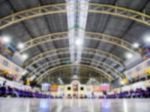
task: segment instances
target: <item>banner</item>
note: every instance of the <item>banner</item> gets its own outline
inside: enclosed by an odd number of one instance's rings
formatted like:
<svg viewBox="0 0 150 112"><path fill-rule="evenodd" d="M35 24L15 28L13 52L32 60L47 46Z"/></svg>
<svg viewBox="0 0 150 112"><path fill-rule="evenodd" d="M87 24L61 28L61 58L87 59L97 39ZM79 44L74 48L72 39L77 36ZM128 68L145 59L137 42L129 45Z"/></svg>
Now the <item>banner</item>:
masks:
<svg viewBox="0 0 150 112"><path fill-rule="evenodd" d="M52 86L51 84L50 91L53 92L57 92L58 90L58 85L57 84L53 84Z"/></svg>

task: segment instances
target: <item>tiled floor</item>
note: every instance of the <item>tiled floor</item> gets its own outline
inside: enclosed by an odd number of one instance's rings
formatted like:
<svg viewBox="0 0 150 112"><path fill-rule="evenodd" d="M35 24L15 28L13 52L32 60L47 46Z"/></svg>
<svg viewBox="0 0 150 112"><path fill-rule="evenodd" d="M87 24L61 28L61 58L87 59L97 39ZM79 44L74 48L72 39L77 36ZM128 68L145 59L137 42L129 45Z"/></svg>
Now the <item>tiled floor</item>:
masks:
<svg viewBox="0 0 150 112"><path fill-rule="evenodd" d="M150 99L140 99L122 100L66 100L55 100L37 99L20 99L0 98L0 112L150 112Z"/></svg>

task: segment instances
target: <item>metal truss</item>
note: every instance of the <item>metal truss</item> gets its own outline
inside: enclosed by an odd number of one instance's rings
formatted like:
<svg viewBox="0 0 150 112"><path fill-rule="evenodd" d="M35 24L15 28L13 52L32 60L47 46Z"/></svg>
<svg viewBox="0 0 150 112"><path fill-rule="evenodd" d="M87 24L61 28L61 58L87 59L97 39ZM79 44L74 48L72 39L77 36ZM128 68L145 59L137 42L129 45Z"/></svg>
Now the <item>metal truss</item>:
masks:
<svg viewBox="0 0 150 112"><path fill-rule="evenodd" d="M83 63L87 63L89 65L93 66L97 68L99 68L99 66L103 69L105 70L103 71L107 71L111 73L111 72L115 74L115 76L111 74L112 76L112 77L116 78L121 77L119 78L123 78L125 75L114 68L108 64L107 64L103 62L99 62L96 60L95 59L93 60L94 64L91 65L90 62L92 59L88 58L82 58L81 63L82 64ZM69 60L70 59L68 56L67 58L63 58L55 60L54 59L51 63L49 62L48 62L40 66L28 75L30 76L34 75L39 76L42 71L46 71L46 69L50 68L52 66L53 67L61 63L61 61Z"/></svg>
<svg viewBox="0 0 150 112"><path fill-rule="evenodd" d="M49 54L43 55L43 56L38 58L34 58L34 60L30 61L30 63L26 66L23 67L26 69L27 69L31 67L32 65L36 64L41 61L47 58L49 58L55 56L67 54L69 54L69 51L67 50L65 51L53 54ZM120 66L124 68L126 67L117 61L107 56L99 54L95 54L95 56L96 56L109 59L112 63L115 63ZM82 51L84 52L81 54L88 54L93 55L93 52ZM38 57L38 56L37 55L37 57Z"/></svg>
<svg viewBox="0 0 150 112"><path fill-rule="evenodd" d="M67 32L56 32L58 33L53 33L41 36L37 37L34 38L24 43L24 45L25 47L18 52L21 53L22 53L28 50L33 47L43 44L50 42L62 40L68 39L67 34L69 33Z"/></svg>
<svg viewBox="0 0 150 112"><path fill-rule="evenodd" d="M48 62L39 67L29 74L32 75L37 75L42 71L46 69L44 68L49 68L49 64L50 65L54 66L56 62L60 63L58 62L68 59L69 61L69 58L62 58L64 59L59 59L55 60L50 63ZM97 63L101 65L106 68L110 68L111 70L112 71L113 71L121 75L122 74L118 72L120 71L118 71L111 66L103 62L99 62L95 60L94 59L95 64L92 65L96 67L97 66L99 66L95 63ZM82 58L82 63L83 61L83 60L87 60L86 63L92 60L88 58ZM54 64L53 65L53 63L54 63ZM90 64L90 63L89 62L89 64Z"/></svg>
<svg viewBox="0 0 150 112"><path fill-rule="evenodd" d="M49 66L45 67L45 69L46 73L49 68L54 68L58 66L62 65L62 62L61 64L57 59L56 62L56 63L51 66ZM39 74L36 74L36 79L39 79L41 76L40 72ZM89 65L87 66L91 66L93 67L95 66ZM95 70L95 71L99 73L99 71ZM81 65L83 65L81 64L79 65L82 67ZM67 65L65 64L63 64L63 65ZM86 64L84 64L84 65L88 65ZM55 70L52 71L55 72ZM111 76L110 76L111 78L113 77ZM96 66L95 68L97 68ZM57 68L56 70L58 70ZM71 64L70 63L70 65L71 65ZM44 75L43 74L43 76L44 76ZM107 77L107 76L106 75L106 77Z"/></svg>
<svg viewBox="0 0 150 112"><path fill-rule="evenodd" d="M118 37L116 37L102 33L88 32L86 32L86 36L87 35L85 39L89 39L103 42L115 45L124 49L132 53L135 53L136 54L140 52L140 49L137 49L133 47L132 43L130 43Z"/></svg>
<svg viewBox="0 0 150 112"><path fill-rule="evenodd" d="M31 58L25 61L25 64L24 62L23 66L27 66L28 65L36 60L37 60L46 56L49 54L53 54L59 52L63 52L68 50L70 49L66 47L66 48L51 49L46 50L46 51L39 54L34 57ZM93 52L93 54L98 53L100 55L111 58L114 60L116 60L119 64L120 65L124 65L122 60L118 57L110 53L100 49L90 48L84 48L85 51L89 52Z"/></svg>
<svg viewBox="0 0 150 112"><path fill-rule="evenodd" d="M48 5L42 6L25 10L15 13L12 14L5 17L1 19L0 20L0 30L14 24L27 20L42 16L46 15L55 14L67 13L66 7L66 3L60 3L62 4ZM93 3L89 3L89 8L88 12L90 13L99 14L103 14L115 16L123 18L132 20L145 25L150 26L150 16L147 14L137 11L130 9L117 6L110 5L104 4ZM83 11L85 10L76 10L80 12ZM72 5L71 3L70 5Z"/></svg>
<svg viewBox="0 0 150 112"><path fill-rule="evenodd" d="M139 49L135 49L132 44L124 40L119 38L120 37L116 37L109 35L101 33L87 32L86 33L87 36L85 36L85 39L87 39L99 41L112 44L120 47L133 53L137 53L141 50ZM55 33L44 35L39 37L35 37L35 38L28 41L24 43L24 45L25 47L21 50L18 52L22 53L28 50L33 47L43 44L55 41L58 41L68 39L67 32L58 32L60 33Z"/></svg>
<svg viewBox="0 0 150 112"><path fill-rule="evenodd" d="M51 78L51 75L49 75L43 79L39 82L39 80L37 84L42 84L44 82L50 82L54 80L55 80L54 83L58 84L57 83L59 84L60 83L56 81L57 79L58 81L58 76L57 75L53 75ZM91 78L95 78L97 80L101 83L112 83L105 77L104 77L97 73L99 75L95 76L90 76ZM82 80L85 80L86 78L86 82L83 83L87 83L89 79L87 74L87 77L85 74L84 76L82 76L79 78L79 82L80 80L82 84ZM70 76L65 75L65 74L64 72L61 76L62 80L66 79L71 80L72 80L72 77ZM59 69L59 70L63 69L64 70L68 69L63 67ZM65 82L64 80L65 84L68 84ZM53 74L53 72L50 73ZM88 67L87 69L89 69Z"/></svg>
<svg viewBox="0 0 150 112"><path fill-rule="evenodd" d="M49 75L51 74L49 73L53 73L52 72L59 69L63 67L68 67L73 65L71 64L66 64L64 65L60 65L56 67L52 68L48 70L43 74L39 75L41 76L36 79L36 80L38 83L42 81L43 79ZM98 73L102 75L102 76L107 78L109 81L110 83L113 79L113 77L111 77L108 73L103 70L99 68L94 67L90 65L82 64L79 65L82 67L87 67L91 69L93 69L97 71L98 71Z"/></svg>
<svg viewBox="0 0 150 112"><path fill-rule="evenodd" d="M95 66L99 65L97 63L101 64L101 66L105 65L105 67L104 68L111 68L111 71L115 71L116 73L118 74L118 76L123 76L123 74L122 74L118 71L109 65L103 62L103 65L102 62L100 62L96 60L93 61ZM37 70L39 70L40 68L45 68L42 66L43 67L37 68L38 69L33 71L33 73L37 73ZM52 64L54 63L55 64L55 62L52 61L49 62ZM47 57L47 56L43 56L43 57L41 57L42 59L45 59L44 57ZM84 57L82 59L87 59ZM36 61L38 58L35 58ZM90 53L90 54L93 54L93 53ZM57 60L60 61L60 59ZM109 67L106 67L106 66L109 66ZM41 60L40 57L39 58ZM93 60L92 58L91 60ZM47 65L47 63L45 65ZM55 55L52 55L55 56ZM26 67L29 68L29 67ZM66 52L67 53L67 52ZM51 53L50 54L51 54ZM57 55L57 54L56 55ZM48 55L49 56L49 55ZM38 56L37 56L38 57ZM34 62L33 62L34 63ZM90 64L90 63L89 63ZM117 73L118 72L118 73ZM32 73L31 74L32 74Z"/></svg>

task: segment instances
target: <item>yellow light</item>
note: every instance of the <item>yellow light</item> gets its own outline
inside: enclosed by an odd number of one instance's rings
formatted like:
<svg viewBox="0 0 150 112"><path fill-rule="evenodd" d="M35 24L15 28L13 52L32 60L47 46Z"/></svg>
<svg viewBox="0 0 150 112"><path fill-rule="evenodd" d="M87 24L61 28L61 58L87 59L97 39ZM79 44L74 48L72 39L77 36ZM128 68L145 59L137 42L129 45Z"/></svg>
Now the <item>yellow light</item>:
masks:
<svg viewBox="0 0 150 112"><path fill-rule="evenodd" d="M150 75L150 68L146 69L146 74L149 75Z"/></svg>

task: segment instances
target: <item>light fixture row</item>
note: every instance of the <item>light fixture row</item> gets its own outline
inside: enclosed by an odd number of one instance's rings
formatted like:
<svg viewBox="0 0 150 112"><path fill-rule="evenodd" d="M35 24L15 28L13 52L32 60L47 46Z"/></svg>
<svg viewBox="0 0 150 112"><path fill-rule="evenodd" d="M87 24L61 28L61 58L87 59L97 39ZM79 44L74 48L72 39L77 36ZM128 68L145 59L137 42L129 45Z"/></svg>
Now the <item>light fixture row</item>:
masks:
<svg viewBox="0 0 150 112"><path fill-rule="evenodd" d="M1 39L2 44L10 44L12 40L11 41L11 37L7 35L3 35ZM79 48L83 46L84 42L84 40L80 38L77 38L74 43L77 48ZM143 38L144 43L146 44L150 44L150 36L149 35L145 35ZM125 54L125 56L128 60L129 59L133 58L134 55L132 53L128 52ZM17 47L19 50L24 49L25 46L24 43L20 42L21 43L18 43ZM136 42L132 44L133 48L138 49L140 46L141 45L137 42ZM22 57L25 61L28 57L28 55L26 54L22 54Z"/></svg>

